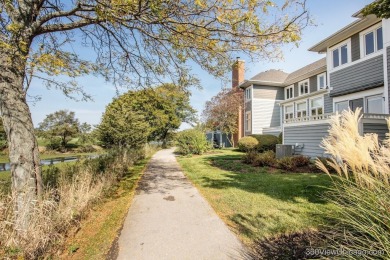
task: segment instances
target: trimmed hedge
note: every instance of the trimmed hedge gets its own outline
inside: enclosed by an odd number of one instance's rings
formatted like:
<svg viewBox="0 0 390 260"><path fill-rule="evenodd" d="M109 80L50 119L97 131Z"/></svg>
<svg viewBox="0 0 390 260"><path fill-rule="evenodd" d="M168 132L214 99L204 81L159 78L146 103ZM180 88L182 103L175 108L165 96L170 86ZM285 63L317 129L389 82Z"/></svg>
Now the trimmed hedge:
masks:
<svg viewBox="0 0 390 260"><path fill-rule="evenodd" d="M183 155L194 154L201 154L205 152L211 148L211 144L207 141L206 136L203 132L195 129L187 129L189 130L184 130L178 133L176 137L176 144L178 148L177 152Z"/></svg>
<svg viewBox="0 0 390 260"><path fill-rule="evenodd" d="M256 150L259 152L270 151L270 150L275 152L276 150L276 144L280 143L279 142L279 138L273 135L250 135L258 140L258 145L256 146Z"/></svg>
<svg viewBox="0 0 390 260"><path fill-rule="evenodd" d="M259 144L258 140L255 138L251 136L246 136L241 138L240 138L238 142L238 146L240 151L242 151L246 152L256 150L256 149Z"/></svg>

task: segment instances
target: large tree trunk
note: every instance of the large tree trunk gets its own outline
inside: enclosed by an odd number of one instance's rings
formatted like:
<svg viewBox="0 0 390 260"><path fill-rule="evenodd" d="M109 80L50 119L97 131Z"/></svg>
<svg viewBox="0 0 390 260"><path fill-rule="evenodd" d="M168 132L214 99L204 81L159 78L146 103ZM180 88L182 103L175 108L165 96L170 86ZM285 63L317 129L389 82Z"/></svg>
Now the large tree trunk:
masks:
<svg viewBox="0 0 390 260"><path fill-rule="evenodd" d="M0 60L2 70L0 80L0 110L5 130L7 135L9 150L9 157L11 166L12 182L12 190L15 200L15 228L21 235L28 228L30 217L34 204L42 193L42 184L38 146L34 131L33 123L28 105L26 101L26 94L23 88L23 83L25 72L25 55L12 54L6 53L0 51Z"/></svg>

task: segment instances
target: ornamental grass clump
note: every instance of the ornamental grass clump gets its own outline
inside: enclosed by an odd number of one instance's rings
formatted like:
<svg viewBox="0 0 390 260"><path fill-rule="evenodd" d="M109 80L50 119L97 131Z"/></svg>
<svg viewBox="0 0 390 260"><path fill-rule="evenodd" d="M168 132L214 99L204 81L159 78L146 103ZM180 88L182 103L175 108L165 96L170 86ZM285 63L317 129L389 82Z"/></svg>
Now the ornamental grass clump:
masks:
<svg viewBox="0 0 390 260"><path fill-rule="evenodd" d="M390 144L389 133L383 142L379 142L377 134L367 134L363 136L359 134L359 123L361 119L361 112L359 108L355 112L345 111L332 117L328 136L323 140L322 145L325 150L330 156L327 166L318 159L316 163L318 167L333 178L334 186L327 195L337 205L340 210L329 217L336 223L331 228L334 232L332 236L333 247L345 250L344 252L363 252L359 254L346 254L342 257L354 259L390 259L390 253ZM337 175L330 174L328 169L330 165Z"/></svg>

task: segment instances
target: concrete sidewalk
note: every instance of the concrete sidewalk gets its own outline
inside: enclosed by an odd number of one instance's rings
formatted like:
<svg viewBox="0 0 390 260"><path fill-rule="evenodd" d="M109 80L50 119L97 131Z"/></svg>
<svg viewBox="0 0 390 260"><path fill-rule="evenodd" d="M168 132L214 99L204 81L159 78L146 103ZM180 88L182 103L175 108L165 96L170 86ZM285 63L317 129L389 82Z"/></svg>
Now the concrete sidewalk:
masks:
<svg viewBox="0 0 390 260"><path fill-rule="evenodd" d="M189 182L182 172L173 153L173 149L158 151L151 160L149 165L140 182L137 193L130 208L118 241L118 259L146 259L150 260L157 259L243 259L245 250L241 243L220 219L194 186Z"/></svg>

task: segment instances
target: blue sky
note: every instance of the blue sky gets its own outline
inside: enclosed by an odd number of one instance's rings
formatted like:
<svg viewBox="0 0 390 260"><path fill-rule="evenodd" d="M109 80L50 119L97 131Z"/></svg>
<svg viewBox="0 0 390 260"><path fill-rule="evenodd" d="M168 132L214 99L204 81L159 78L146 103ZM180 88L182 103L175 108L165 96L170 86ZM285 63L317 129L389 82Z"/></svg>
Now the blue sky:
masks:
<svg viewBox="0 0 390 260"><path fill-rule="evenodd" d="M245 78L248 79L260 72L270 69L280 69L287 72L291 72L319 59L324 56L307 50L307 49L336 31L355 20L351 15L372 1L370 0L307 0L307 5L311 15L316 25L305 28L298 48L293 45L288 45L283 48L284 56L284 60L277 62L270 62L268 61L253 63L246 62L246 70ZM34 104L30 103L31 112L35 127L44 119L46 115L62 109L67 109L75 112L77 117L82 122L87 122L94 125L99 123L106 106L111 102L112 98L116 96L116 90L111 84L104 81L104 79L92 76L78 78L79 83L84 86L87 93L91 94L94 100L93 102L78 102L65 98L61 92L56 90L48 90L38 82L33 83L30 90L29 95L36 96L40 96L41 100ZM225 83L218 79L216 79L195 66L192 72L200 77L203 89L193 89L191 99L191 103L194 108L201 112L206 101L216 94L223 88ZM184 124L181 128L187 128Z"/></svg>

